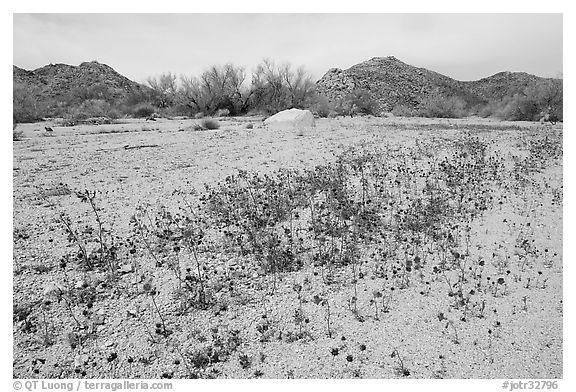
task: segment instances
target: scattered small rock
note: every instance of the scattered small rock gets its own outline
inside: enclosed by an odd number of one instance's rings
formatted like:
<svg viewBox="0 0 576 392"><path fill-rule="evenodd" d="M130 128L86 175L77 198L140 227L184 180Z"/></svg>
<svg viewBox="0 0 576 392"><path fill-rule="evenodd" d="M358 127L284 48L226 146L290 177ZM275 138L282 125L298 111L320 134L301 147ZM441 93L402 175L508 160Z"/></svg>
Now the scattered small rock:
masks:
<svg viewBox="0 0 576 392"><path fill-rule="evenodd" d="M127 264L123 265L118 269L120 273L128 273L133 272L133 266L130 264Z"/></svg>
<svg viewBox="0 0 576 392"><path fill-rule="evenodd" d="M84 354L80 354L80 355L75 356L74 362L74 366L76 367L80 367L84 365L88 362L89 358L88 355Z"/></svg>

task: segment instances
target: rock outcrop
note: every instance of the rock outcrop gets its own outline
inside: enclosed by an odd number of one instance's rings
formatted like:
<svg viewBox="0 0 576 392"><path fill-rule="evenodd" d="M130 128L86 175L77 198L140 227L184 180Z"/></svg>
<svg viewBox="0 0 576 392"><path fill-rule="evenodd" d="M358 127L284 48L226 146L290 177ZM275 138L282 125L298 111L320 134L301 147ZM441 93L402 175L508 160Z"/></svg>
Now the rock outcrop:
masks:
<svg viewBox="0 0 576 392"><path fill-rule="evenodd" d="M14 84L22 85L32 92L39 101L63 101L75 98L79 100L88 99L103 99L110 102L122 100L132 96L136 96L150 93L150 88L135 82L123 76L107 65L93 61L83 63L78 66L63 64L50 64L32 71L13 66L13 80Z"/></svg>
<svg viewBox="0 0 576 392"><path fill-rule="evenodd" d="M528 86L536 83L545 79L537 76L522 72L501 72L491 76L475 81L463 82L467 89L472 93L484 100L500 99L506 96L511 96L522 91ZM561 80L555 79L557 82L561 83Z"/></svg>
<svg viewBox="0 0 576 392"><path fill-rule="evenodd" d="M420 103L432 94L448 97L459 97L469 106L485 103L491 100L513 95L522 91L529 85L545 79L533 75L517 72L502 72L487 78L476 81L459 81L436 72L406 64L392 56L389 57L376 57L344 70L332 68L317 82L317 91L331 102L336 103L344 99L355 90L362 90L367 92L373 100L377 102L382 112L389 112L400 105L410 108L417 108Z"/></svg>

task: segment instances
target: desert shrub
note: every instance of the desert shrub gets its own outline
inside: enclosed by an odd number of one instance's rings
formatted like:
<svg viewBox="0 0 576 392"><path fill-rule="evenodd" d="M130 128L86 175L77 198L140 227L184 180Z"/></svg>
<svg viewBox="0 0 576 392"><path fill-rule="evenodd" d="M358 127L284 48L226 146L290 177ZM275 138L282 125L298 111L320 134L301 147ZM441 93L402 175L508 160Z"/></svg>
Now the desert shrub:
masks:
<svg viewBox="0 0 576 392"><path fill-rule="evenodd" d="M95 83L88 86L78 86L71 89L68 92L62 99L68 107L75 107L81 105L84 101L91 100L102 100L107 102L112 105L117 104L117 98L114 96L119 92L115 88L110 86L105 83L99 82L100 83Z"/></svg>
<svg viewBox="0 0 576 392"><path fill-rule="evenodd" d="M91 117L81 121L84 124L95 125L110 124L114 123L112 119L108 117Z"/></svg>
<svg viewBox="0 0 576 392"><path fill-rule="evenodd" d="M356 88L345 96L327 103L327 107L322 108L326 113L326 117L347 116L352 116L361 114L370 115L379 115L380 111L379 103L373 98L368 90L360 88Z"/></svg>
<svg viewBox="0 0 576 392"><path fill-rule="evenodd" d="M163 118L171 120L176 117L183 116L190 116L190 110L179 105L170 106L165 108L160 108L154 113L153 113L152 117L159 118Z"/></svg>
<svg viewBox="0 0 576 392"><path fill-rule="evenodd" d="M459 118L465 116L465 102L462 98L454 96L450 97L446 97L439 92L434 92L423 99L420 103L418 110L419 115L423 117L440 118Z"/></svg>
<svg viewBox="0 0 576 392"><path fill-rule="evenodd" d="M229 115L230 115L230 110L225 108L226 109L218 109L216 113L216 116L219 117L225 117Z"/></svg>
<svg viewBox="0 0 576 392"><path fill-rule="evenodd" d="M368 115L374 115L376 116L380 114L380 104L374 99L373 99L369 91L364 89L354 89L352 92L342 98L331 101L324 96L320 95L316 96L309 108L314 114L320 117L326 117L333 118L339 116L352 116L361 114Z"/></svg>
<svg viewBox="0 0 576 392"><path fill-rule="evenodd" d="M195 113L195 111L187 105L182 102L181 100L177 100L173 105L165 108L161 108L157 111L162 117L167 118L183 116L186 117L192 117Z"/></svg>
<svg viewBox="0 0 576 392"><path fill-rule="evenodd" d="M405 105L398 105L393 108L391 113L395 116L402 117L413 117L417 115L417 110L416 110L412 107Z"/></svg>
<svg viewBox="0 0 576 392"><path fill-rule="evenodd" d="M379 111L379 105L377 101L373 98L368 90L360 88L355 88L346 99L350 102L351 111L350 115L357 114L378 115Z"/></svg>
<svg viewBox="0 0 576 392"><path fill-rule="evenodd" d="M346 116L351 115L353 106L351 101L349 100L347 95L347 97L341 97L330 101L327 114L327 117L332 118L339 116Z"/></svg>
<svg viewBox="0 0 576 392"><path fill-rule="evenodd" d="M132 112L132 116L136 118L146 118L151 116L155 113L155 109L152 105L146 104L142 104L135 107Z"/></svg>
<svg viewBox="0 0 576 392"><path fill-rule="evenodd" d="M23 131L15 129L17 128L17 123L13 124L13 141L19 141L23 140Z"/></svg>
<svg viewBox="0 0 576 392"><path fill-rule="evenodd" d="M114 107L110 107L107 113L107 116L104 116L112 120L114 120L118 119L123 116L122 112L118 109Z"/></svg>
<svg viewBox="0 0 576 392"><path fill-rule="evenodd" d="M118 91L105 83L95 83L88 86L77 86L70 89L61 99L69 107L76 107L80 105L85 101L90 100L101 100L106 101L111 104L117 104L115 95Z"/></svg>
<svg viewBox="0 0 576 392"><path fill-rule="evenodd" d="M470 110L471 113L483 118L491 117L495 111L496 109L497 104L495 101L491 101L485 103L476 105L475 107Z"/></svg>
<svg viewBox="0 0 576 392"><path fill-rule="evenodd" d="M195 114L194 117L196 119L201 119L205 117L205 114L203 112L199 112Z"/></svg>
<svg viewBox="0 0 576 392"><path fill-rule="evenodd" d="M64 118L57 121L57 125L63 127L72 127L77 125L78 123L78 121L72 118L68 117L66 118Z"/></svg>
<svg viewBox="0 0 576 392"><path fill-rule="evenodd" d="M322 95L317 94L315 97L313 102L309 108L313 113L319 117L325 118L329 116L329 115L332 110L333 105L329 102L328 98Z"/></svg>
<svg viewBox="0 0 576 392"><path fill-rule="evenodd" d="M527 87L524 92L528 100L533 101L540 111L537 116L540 118L548 114L550 121L563 121L563 84L562 80L547 79L531 86Z"/></svg>
<svg viewBox="0 0 576 392"><path fill-rule="evenodd" d="M146 104L153 101L153 91L146 89L141 90L135 90L137 91L132 90L127 93L122 101L117 102L118 106L124 106L128 108L132 108L141 104ZM128 113L128 111L125 112Z"/></svg>
<svg viewBox="0 0 576 392"><path fill-rule="evenodd" d="M536 102L523 94L516 94L510 97L505 97L500 100L490 102L480 111L484 117L494 117L511 121L537 121L540 117L541 110Z"/></svg>
<svg viewBox="0 0 576 392"><path fill-rule="evenodd" d="M205 118L207 119L203 119L200 125L205 129L211 130L215 130L220 128L220 125L218 121L213 119Z"/></svg>
<svg viewBox="0 0 576 392"><path fill-rule="evenodd" d="M82 121L91 118L102 117L115 118L119 118L119 112L110 105L111 104L104 100L86 100L78 107L71 108L68 113L66 117L77 121Z"/></svg>
<svg viewBox="0 0 576 392"><path fill-rule="evenodd" d="M507 97L501 101L501 106L496 111L495 115L502 119L514 121L520 121L524 120L529 121L537 121L539 118L539 108L535 101L522 94L516 94L512 97Z"/></svg>
<svg viewBox="0 0 576 392"><path fill-rule="evenodd" d="M561 80L548 79L531 85L525 88L523 92L497 100L490 101L478 110L478 115L485 117L495 117L506 120L515 121L537 121L546 116L551 122L562 121L563 117L563 88Z"/></svg>
<svg viewBox="0 0 576 392"><path fill-rule="evenodd" d="M13 117L16 122L21 123L27 123L41 120L46 109L46 105L38 101L36 97L36 90L32 87L22 84L15 83L13 86Z"/></svg>

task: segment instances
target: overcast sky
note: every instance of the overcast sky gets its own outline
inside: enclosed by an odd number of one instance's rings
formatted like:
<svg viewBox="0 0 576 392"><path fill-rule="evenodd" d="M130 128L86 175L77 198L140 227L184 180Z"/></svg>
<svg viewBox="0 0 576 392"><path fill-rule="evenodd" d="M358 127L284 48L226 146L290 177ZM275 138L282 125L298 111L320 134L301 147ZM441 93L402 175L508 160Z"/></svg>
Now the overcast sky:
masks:
<svg viewBox="0 0 576 392"><path fill-rule="evenodd" d="M502 71L523 71L545 77L556 77L562 74L562 14L14 14L14 64L25 69L34 69L50 63L64 63L74 65L93 60L109 65L122 74L138 82L144 82L147 77L169 72L190 76L199 74L210 65L229 62L246 67L248 73L265 57L279 62L288 61L297 66L304 65L315 78L319 78L331 67L345 68L374 57L394 56L409 64L430 69L460 80L475 80Z"/></svg>

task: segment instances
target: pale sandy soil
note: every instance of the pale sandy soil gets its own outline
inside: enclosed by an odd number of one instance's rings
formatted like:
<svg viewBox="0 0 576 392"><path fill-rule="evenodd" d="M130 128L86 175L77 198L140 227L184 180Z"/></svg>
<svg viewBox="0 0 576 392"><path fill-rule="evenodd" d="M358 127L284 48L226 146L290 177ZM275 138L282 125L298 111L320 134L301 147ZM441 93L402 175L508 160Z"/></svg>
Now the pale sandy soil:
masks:
<svg viewBox="0 0 576 392"><path fill-rule="evenodd" d="M140 205L179 207L176 191L203 190L203 184L216 184L240 169L269 174L280 168L308 168L329 162L344 149L363 142L400 150L413 148L419 143L432 145L434 154L442 158L467 131L489 143L489 149L511 162L511 154L525 154L522 142L546 134L561 140L562 125L545 127L532 123L510 123L481 119L446 120L389 118L319 119L315 129L307 130L301 136L293 130L266 130L259 118L221 119L220 130L192 131L195 120L159 120L155 122L128 120L123 124L66 128L54 126L54 133L45 133L43 124L20 124L25 140L14 142L13 171L14 193L14 305L42 303L47 285L59 284L66 292L80 280L95 288L98 297L90 311L91 320L97 319L94 334L82 345L72 348L66 335L77 330L72 314L83 322L85 304L67 309L65 301L34 305L28 318L35 326L26 331L25 320L14 320L14 377L179 378L190 376L183 354L238 329L239 343L227 359L210 365L198 375L232 378L329 378L398 378L398 359L390 355L396 348L413 378L562 378L562 200L551 203L562 186L562 160L549 159L541 172L532 174L533 183L521 194L509 189L505 201L472 222L471 259L510 256L505 294L484 294L477 302L485 301L485 317L469 317L462 322L460 313L451 309L447 285L442 279L414 278L409 288L394 291L389 312L375 319L370 294L383 286L383 280L370 273L370 260L366 265L366 278L358 280L358 309L364 320L360 323L346 304L353 292L346 268L338 272L341 279L327 290L317 269L309 264L299 272L284 273L274 296L269 293L272 278L248 263L245 272L235 276L237 287L234 295L226 298L227 309L211 308L178 314L173 295L178 282L166 268L158 267L142 252L135 262L140 270L121 275L117 281L102 288L105 272L85 271L73 264L59 269L60 258L73 251L56 216L65 211L77 227L95 223L89 207L66 190L98 190L102 220L122 238L130 234L129 219ZM166 338L157 336L154 344L149 338L159 320L148 297L142 292L142 275L153 280L160 293L156 301L173 334ZM541 253L525 268L513 257L519 226L531 223L530 239ZM298 331L293 315L299 301L293 289L294 283L303 284L305 327L311 338L290 342L278 335ZM312 296L324 291L332 305L332 339L326 335L325 309L313 303ZM220 253L209 260L221 271L245 262ZM265 314L274 335L264 343L257 328ZM501 277L495 266L488 262L483 276ZM437 317L441 311L452 324L448 326ZM242 367L244 354L251 365ZM46 335L53 339L45 345Z"/></svg>

